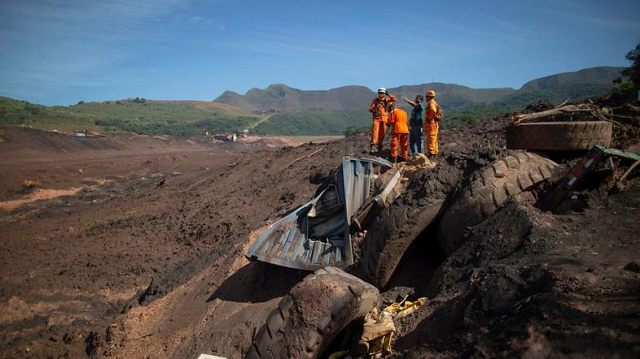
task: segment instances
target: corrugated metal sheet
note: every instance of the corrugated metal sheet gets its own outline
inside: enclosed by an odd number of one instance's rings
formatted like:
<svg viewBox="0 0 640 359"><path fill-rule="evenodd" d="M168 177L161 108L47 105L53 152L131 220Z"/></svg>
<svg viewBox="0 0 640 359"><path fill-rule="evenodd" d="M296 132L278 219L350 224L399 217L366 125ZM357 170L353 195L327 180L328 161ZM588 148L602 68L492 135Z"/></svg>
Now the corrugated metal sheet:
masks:
<svg viewBox="0 0 640 359"><path fill-rule="evenodd" d="M370 196L370 188L372 175L379 173L379 167L391 168L393 164L383 159L366 159L352 158L345 156L342 159L342 165L339 174L342 178L342 198L345 198L346 206L346 214L347 222L350 226L350 219L356 211ZM374 166L378 166L378 171L374 171Z"/></svg>
<svg viewBox="0 0 640 359"><path fill-rule="evenodd" d="M349 229L351 216L367 199L371 194L371 180L380 171L380 167L391 168L391 163L382 159L367 159L351 158L344 156L337 177L335 186L330 186L312 200L297 209L271 226L257 238L248 251L247 257L253 260L258 260L287 267L306 270L315 270L329 265L342 267L353 264L353 259Z"/></svg>

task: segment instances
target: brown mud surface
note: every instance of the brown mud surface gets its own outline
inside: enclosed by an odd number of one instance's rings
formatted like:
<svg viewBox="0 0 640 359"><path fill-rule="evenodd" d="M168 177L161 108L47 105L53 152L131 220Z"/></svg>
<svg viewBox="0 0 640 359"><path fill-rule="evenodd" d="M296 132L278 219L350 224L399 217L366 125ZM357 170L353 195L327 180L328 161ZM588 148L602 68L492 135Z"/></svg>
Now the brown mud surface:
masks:
<svg viewBox="0 0 640 359"><path fill-rule="evenodd" d="M327 143L275 148L265 143L212 143L201 140L127 135L80 139L66 135L21 129L0 129L0 201L26 200L31 194L21 186L25 180L38 180L40 190L81 189L74 194L25 203L10 210L0 210L0 357L196 357L202 352L239 359L248 350L253 337L282 297L309 273L245 260L245 251L264 227L311 198L319 186L331 176L343 155L362 156L368 141L364 135ZM436 222L423 231L411 246L381 297L388 302L408 295L410 300L426 295L429 299L424 307L399 323L393 350L408 357L441 356L560 356L637 357L640 353L640 190L636 174L626 192L607 196L592 188L581 210L558 215L539 210L535 204L541 188L517 196L495 215L470 230L465 244L447 259L438 248ZM373 221L372 231L395 233L421 209L441 200L446 204L451 194L476 170L509 153L505 148L505 120L494 120L473 127L441 132L441 152L435 168L415 171L404 192L379 218L394 218L386 223ZM356 265L350 271L360 275L363 269Z"/></svg>

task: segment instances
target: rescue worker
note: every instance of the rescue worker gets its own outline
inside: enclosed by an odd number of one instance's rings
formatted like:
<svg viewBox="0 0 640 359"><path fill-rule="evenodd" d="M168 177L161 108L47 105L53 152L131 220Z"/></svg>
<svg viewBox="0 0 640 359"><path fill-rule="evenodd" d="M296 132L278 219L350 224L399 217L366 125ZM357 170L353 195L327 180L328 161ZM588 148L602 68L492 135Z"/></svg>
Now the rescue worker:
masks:
<svg viewBox="0 0 640 359"><path fill-rule="evenodd" d="M408 158L409 136L409 130L407 122L407 113L403 110L395 107L394 102L389 105L388 125L391 127L391 134L390 155L392 163L399 162L404 162ZM398 157L398 146L400 146L400 150L401 152L399 160Z"/></svg>
<svg viewBox="0 0 640 359"><path fill-rule="evenodd" d="M435 100L436 95L435 91L426 91L426 98L425 123L426 145L425 152L427 152L427 156L431 158L437 156L439 152L438 139L439 122L436 119L436 115L439 106Z"/></svg>
<svg viewBox="0 0 640 359"><path fill-rule="evenodd" d="M397 99L384 88L378 88L378 96L374 99L369 107L369 111L372 115L372 121L373 119L369 153L374 154L373 150L374 146L377 146L377 153L380 153L382 149L385 133L385 127L388 117L387 112L387 108L390 103L394 103Z"/></svg>
<svg viewBox="0 0 640 359"><path fill-rule="evenodd" d="M409 137L410 145L409 145L411 153L414 155L422 152L422 148L423 120L423 115L425 108L423 102L425 98L421 95L417 95L414 102L409 100L405 97L402 98L406 103L413 107L409 121L410 133Z"/></svg>

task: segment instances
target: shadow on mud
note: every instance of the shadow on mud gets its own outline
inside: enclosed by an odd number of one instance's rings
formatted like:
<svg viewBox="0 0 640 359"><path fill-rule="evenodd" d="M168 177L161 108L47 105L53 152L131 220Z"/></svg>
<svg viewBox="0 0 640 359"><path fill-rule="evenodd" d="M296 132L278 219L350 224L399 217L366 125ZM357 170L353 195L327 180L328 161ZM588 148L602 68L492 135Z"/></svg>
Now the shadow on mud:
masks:
<svg viewBox="0 0 640 359"><path fill-rule="evenodd" d="M387 287L389 288L398 287L406 287L413 288L413 296L426 296L433 299L438 293L438 288L433 285L433 276L438 274L437 269L445 259L444 255L438 244L437 237L437 221L435 221L417 237L405 252L396 270L391 278Z"/></svg>
<svg viewBox="0 0 640 359"><path fill-rule="evenodd" d="M220 285L216 291L207 299L207 303L217 299L235 302L245 302L256 303L268 301L272 299L286 295L292 287L302 280L309 272L291 269L260 262L251 262L238 270Z"/></svg>

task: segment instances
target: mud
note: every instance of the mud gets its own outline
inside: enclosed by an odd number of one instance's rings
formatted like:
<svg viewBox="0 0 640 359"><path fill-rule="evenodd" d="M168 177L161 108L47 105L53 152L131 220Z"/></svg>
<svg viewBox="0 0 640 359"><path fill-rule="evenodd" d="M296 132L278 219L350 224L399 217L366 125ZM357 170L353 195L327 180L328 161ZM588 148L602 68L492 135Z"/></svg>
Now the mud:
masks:
<svg viewBox="0 0 640 359"><path fill-rule="evenodd" d="M368 138L361 136L333 142L278 148L271 143L211 143L198 138L180 139L123 135L94 139L90 146L71 136L14 129L1 129L0 158L0 202L28 199L21 186L25 180L39 180L41 190L81 189L78 193L26 203L0 213L0 352L3 357L195 357L204 352L238 359L247 351L256 332L283 296L308 273L247 261L244 254L253 239L269 224L309 200L340 163L340 155L364 156ZM393 350L408 357L439 356L560 356L567 355L637 357L640 350L638 307L639 274L633 269L639 255L640 189L636 170L625 192L609 196L599 193L586 201L581 211L555 214L539 210L535 205L538 193L523 193L490 218L472 229L464 246L447 259L437 247L437 218L409 246L398 266L382 296L385 301L426 296L430 299L424 307L398 324ZM416 171L403 194L388 209L387 221L374 223L375 228L393 233L422 209L442 200L447 207L450 195L479 168L506 154L503 118L472 127L441 132L441 152L435 168Z"/></svg>
<svg viewBox="0 0 640 359"><path fill-rule="evenodd" d="M623 196L616 195L609 198L607 208L592 209L582 214L553 215L534 208L535 199L531 193L524 193L491 218L476 227L465 245L444 262L440 272L433 276L431 285L440 290L428 308L403 323L395 349L409 351L412 357L444 353L453 356L483 355L490 356L554 356L561 355L634 357L638 355L640 316L638 301L639 278L637 274L624 269L640 252L640 242L635 234L640 225L633 218L639 214L640 186ZM426 343L415 348L417 340ZM611 215L611 210L624 216Z"/></svg>

